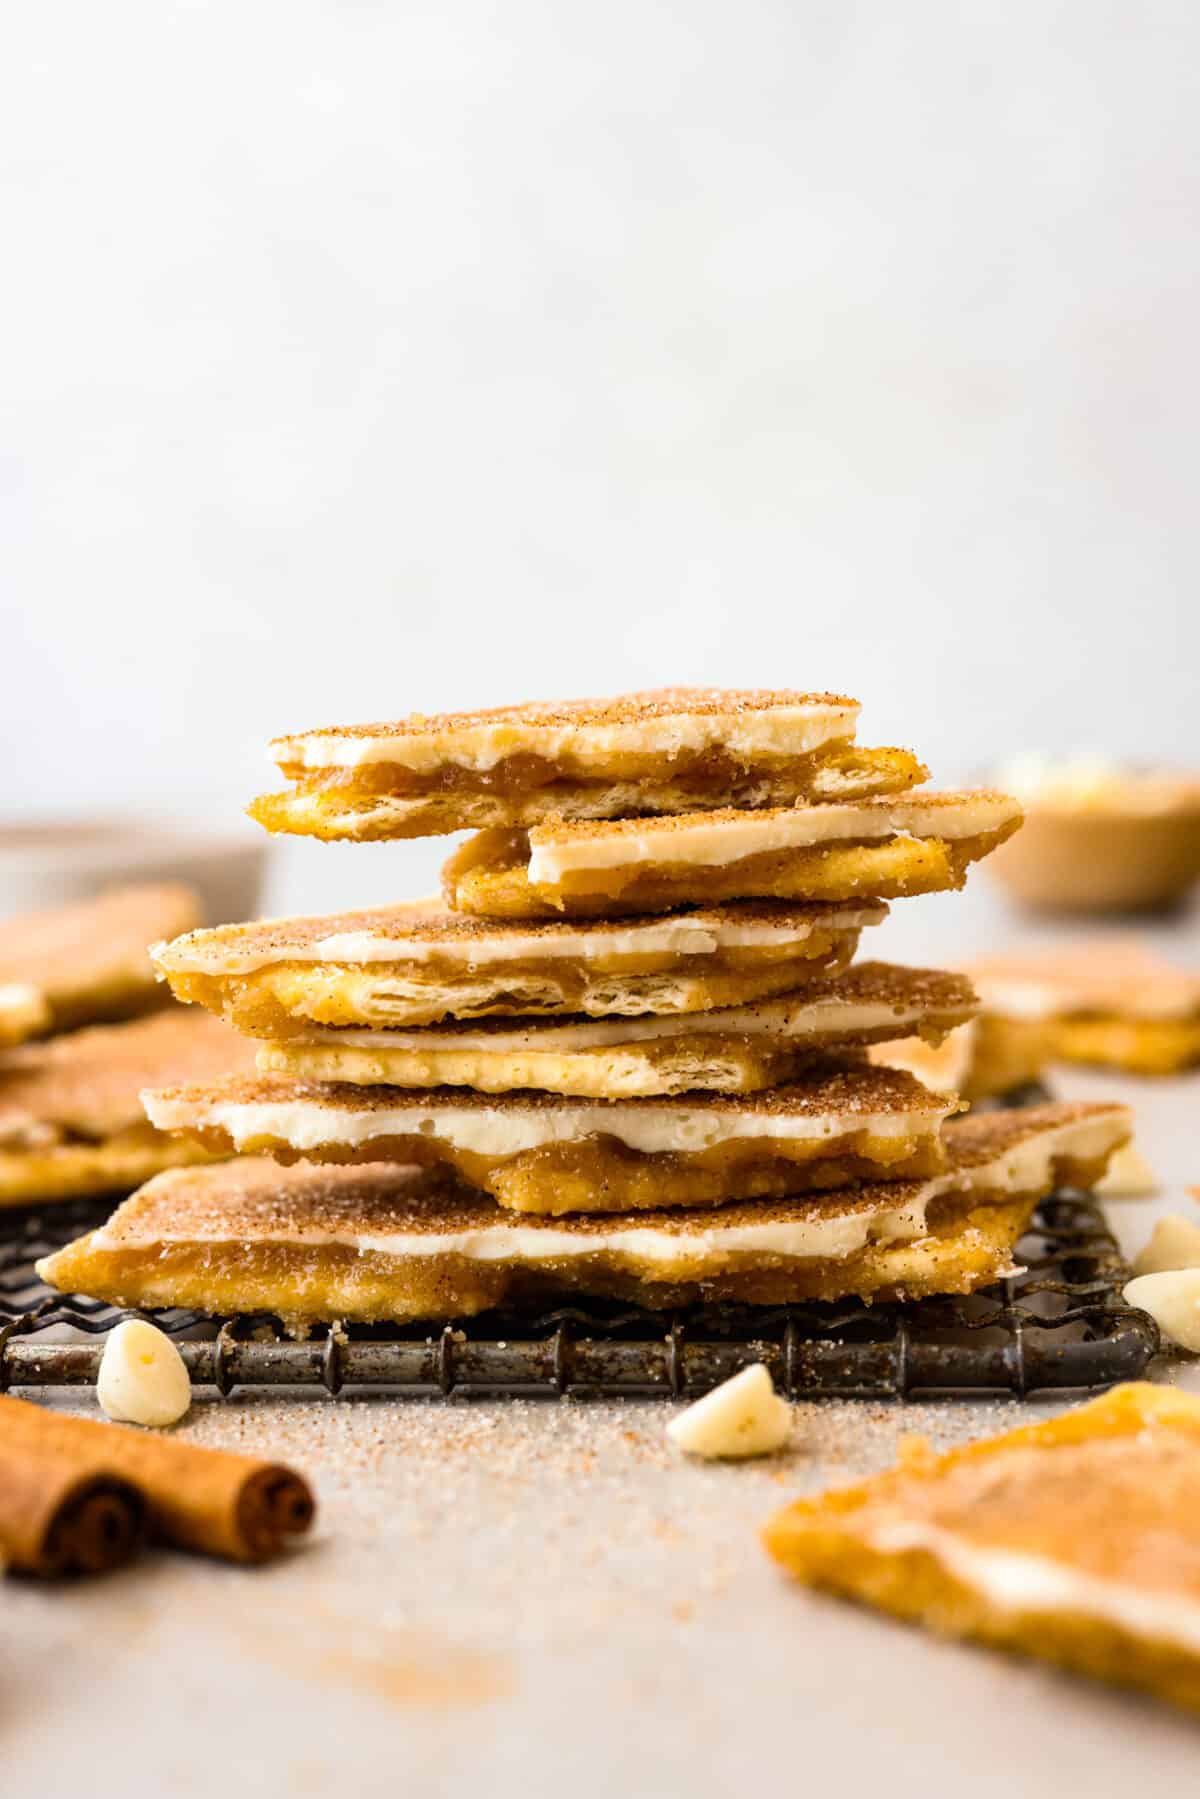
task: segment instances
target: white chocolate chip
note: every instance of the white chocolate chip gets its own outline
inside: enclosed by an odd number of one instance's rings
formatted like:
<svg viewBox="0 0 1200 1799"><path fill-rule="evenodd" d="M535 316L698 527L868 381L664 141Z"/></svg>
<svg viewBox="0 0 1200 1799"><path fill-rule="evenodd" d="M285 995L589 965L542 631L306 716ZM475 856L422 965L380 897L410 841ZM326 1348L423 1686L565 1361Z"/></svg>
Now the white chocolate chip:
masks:
<svg viewBox="0 0 1200 1799"><path fill-rule="evenodd" d="M96 1384L97 1399L105 1415L115 1421L160 1427L176 1423L188 1411L191 1399L191 1383L178 1348L163 1332L144 1320L131 1319L119 1323L106 1339Z"/></svg>
<svg viewBox="0 0 1200 1799"><path fill-rule="evenodd" d="M1152 1197L1158 1193L1160 1184L1156 1175L1134 1143L1128 1143L1116 1151L1111 1158L1106 1172L1094 1188L1095 1194L1104 1199L1131 1199Z"/></svg>
<svg viewBox="0 0 1200 1799"><path fill-rule="evenodd" d="M1176 1346L1200 1354L1200 1267L1142 1274L1129 1282L1123 1290L1127 1302L1148 1312L1168 1339Z"/></svg>
<svg viewBox="0 0 1200 1799"><path fill-rule="evenodd" d="M780 1448L791 1434L792 1418L790 1405L775 1393L767 1367L760 1363L747 1368L700 1399L667 1425L667 1435L673 1443L689 1454L712 1459L739 1459L768 1454Z"/></svg>
<svg viewBox="0 0 1200 1799"><path fill-rule="evenodd" d="M1179 1215L1169 1215L1157 1221L1152 1236L1132 1263L1134 1275L1140 1276L1200 1267L1200 1226Z"/></svg>

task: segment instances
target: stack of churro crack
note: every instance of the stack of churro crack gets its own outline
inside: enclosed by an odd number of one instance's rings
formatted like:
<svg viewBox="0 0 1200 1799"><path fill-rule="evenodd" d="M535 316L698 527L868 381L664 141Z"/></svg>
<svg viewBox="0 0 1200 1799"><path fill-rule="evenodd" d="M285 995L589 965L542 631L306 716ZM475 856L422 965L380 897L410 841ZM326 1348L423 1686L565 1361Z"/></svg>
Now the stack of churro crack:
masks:
<svg viewBox="0 0 1200 1799"><path fill-rule="evenodd" d="M157 965L178 998L205 1006L260 1043L256 1075L156 1089L144 1095L153 1126L242 1159L155 1178L100 1228L42 1264L53 1284L127 1304L272 1311L294 1329L316 1321L444 1319L576 1293L665 1308L697 1301L889 1298L969 1291L1006 1273L1035 1203L1058 1182L1093 1183L1130 1130L1120 1106L1053 1106L953 1120L958 1099L870 1059L867 1046L914 1036L936 1044L975 1012L974 992L963 976L852 960L862 931L884 919L889 899L963 886L967 868L1018 828L1021 808L1003 793L924 793L926 771L909 751L856 746L857 704L834 695L673 689L602 702L539 704L286 736L272 748L291 790L259 799L251 810L269 828L328 839L391 839L476 829L444 867L444 897L333 917L277 920L192 933L157 949Z"/></svg>

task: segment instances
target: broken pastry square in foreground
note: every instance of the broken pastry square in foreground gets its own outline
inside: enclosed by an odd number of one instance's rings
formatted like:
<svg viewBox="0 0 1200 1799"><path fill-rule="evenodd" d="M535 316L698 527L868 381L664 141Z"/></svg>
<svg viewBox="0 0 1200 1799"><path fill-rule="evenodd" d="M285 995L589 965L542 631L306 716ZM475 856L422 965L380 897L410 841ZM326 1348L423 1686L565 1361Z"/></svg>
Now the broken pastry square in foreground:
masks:
<svg viewBox="0 0 1200 1799"><path fill-rule="evenodd" d="M141 1019L89 1028L0 1052L0 1206L128 1190L164 1168L210 1159L202 1149L159 1132L146 1120L140 1096L145 1085L165 1080L206 1079L250 1069L254 1047L213 1018L173 1007Z"/></svg>
<svg viewBox="0 0 1200 1799"><path fill-rule="evenodd" d="M1134 1382L1061 1416L938 1456L914 1444L894 1470L853 1487L798 1502L778 1514L766 1528L766 1547L785 1568L806 1583L869 1604L944 1634L969 1638L1200 1708L1200 1397Z"/></svg>
<svg viewBox="0 0 1200 1799"><path fill-rule="evenodd" d="M871 900L829 905L751 903L587 925L563 921L522 923L482 920L448 910L439 900L422 900L352 913L221 926L155 946L155 962L178 998L204 1005L252 1036L285 1038L318 1027L396 1028L503 1014L608 1016L689 1013L756 1000L839 970L851 962L862 928L882 922L888 908Z"/></svg>
<svg viewBox="0 0 1200 1799"><path fill-rule="evenodd" d="M215 1154L270 1154L283 1161L357 1162L386 1161L443 1166L513 1210L538 1213L606 1212L720 1204L731 1199L777 1197L869 1179L929 1175L943 1166L939 1129L956 1102L930 1094L909 1075L851 1061L828 1063L790 1085L748 1095L694 1094L661 1099L585 1100L534 1092L488 1095L455 1088L412 1090L297 1081L281 1075L195 1084L144 1094L148 1116L159 1129L183 1132Z"/></svg>
<svg viewBox="0 0 1200 1799"><path fill-rule="evenodd" d="M47 1033L135 1015L166 1002L149 959L149 946L160 938L191 929L198 923L196 898L187 887L167 884L114 888L88 900L0 920L0 1047Z"/></svg>
<svg viewBox="0 0 1200 1799"><path fill-rule="evenodd" d="M1047 950L998 955L978 961L971 970L989 1017L1010 1027L1039 1028L1046 1035L1052 1059L1114 1067L1135 1074L1170 1075L1200 1062L1200 972L1177 967L1135 936L1115 936Z"/></svg>
<svg viewBox="0 0 1200 1799"><path fill-rule="evenodd" d="M729 803L752 807L903 791L923 780L927 772L909 750L855 747L858 704L845 696L788 691L670 688L606 699L527 703L482 711L409 716L396 722L305 731L277 738L269 748L292 791L261 796L249 811L267 829L331 839L387 839L447 833L466 828L525 826L549 817L609 818L649 812L671 814Z"/></svg>
<svg viewBox="0 0 1200 1799"><path fill-rule="evenodd" d="M44 1260L38 1271L54 1286L129 1306L187 1305L216 1314L272 1311L294 1328L332 1318L370 1322L464 1317L502 1304L539 1304L566 1294L612 1297L657 1310L714 1299L775 1305L803 1299L893 1299L972 1291L1013 1271L1013 1249L1038 1200L1062 1181L1088 1185L1129 1131L1129 1115L1122 1106L1058 1105L975 1117L947 1127L947 1166L924 1180L877 1182L844 1191L716 1208L557 1219L515 1215L428 1172L380 1165L332 1168L249 1159L161 1176L122 1205L106 1225Z"/></svg>
<svg viewBox="0 0 1200 1799"><path fill-rule="evenodd" d="M920 794L750 812L725 810L667 818L622 819L600 822L557 820L524 832L486 831L467 841L443 866L443 887L448 903L459 910L490 917L609 916L736 899L785 899L821 902L892 898L963 887L969 864L990 853L1019 827L1023 816L1018 802L1002 794L981 791Z"/></svg>
<svg viewBox="0 0 1200 1799"><path fill-rule="evenodd" d="M528 1088L601 1100L703 1092L747 1093L790 1082L823 1055L913 1031L935 1043L973 1014L973 991L964 976L863 962L830 979L813 981L783 997L701 1013L609 1019L503 1018L403 1031L331 1029L262 1046L258 1069L304 1079L421 1088L460 1085L491 1094Z"/></svg>

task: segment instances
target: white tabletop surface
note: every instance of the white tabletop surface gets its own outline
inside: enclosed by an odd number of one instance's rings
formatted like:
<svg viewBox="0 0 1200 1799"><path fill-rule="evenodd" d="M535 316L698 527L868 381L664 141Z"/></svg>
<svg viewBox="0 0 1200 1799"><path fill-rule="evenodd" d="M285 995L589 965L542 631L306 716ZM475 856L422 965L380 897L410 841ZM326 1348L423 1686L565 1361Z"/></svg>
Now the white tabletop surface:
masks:
<svg viewBox="0 0 1200 1799"><path fill-rule="evenodd" d="M1159 1799L1196 1793L1197 1725L1158 1706L973 1648L948 1644L790 1585L760 1549L758 1526L789 1497L887 1465L900 1433L924 1433L940 1446L999 1431L1052 1409L1047 1403L798 1404L792 1446L783 1456L740 1467L686 1464L667 1448L662 1428L676 1407L659 1401L458 1402L355 1398L307 1401L238 1395L198 1402L181 1432L190 1439L284 1457L309 1473L319 1493L320 1523L309 1548L273 1566L252 1572L159 1553L107 1580L52 1589L10 1579L0 1594L0 1672L5 1790L143 1795L192 1794L571 1796L822 1793L873 1796L1126 1794L1140 1782ZM1136 1248L1160 1211L1194 1209L1185 1189L1200 1181L1196 1078L1148 1083L1064 1071L1054 1082L1061 1095L1127 1096L1138 1109L1140 1145L1162 1181L1158 1198L1110 1206L1121 1239ZM970 895L901 908L870 946L910 961L951 961L980 945L1035 935L977 882ZM1199 959L1196 918L1161 931L1182 958ZM1200 1390L1195 1364L1174 1360L1155 1372Z"/></svg>

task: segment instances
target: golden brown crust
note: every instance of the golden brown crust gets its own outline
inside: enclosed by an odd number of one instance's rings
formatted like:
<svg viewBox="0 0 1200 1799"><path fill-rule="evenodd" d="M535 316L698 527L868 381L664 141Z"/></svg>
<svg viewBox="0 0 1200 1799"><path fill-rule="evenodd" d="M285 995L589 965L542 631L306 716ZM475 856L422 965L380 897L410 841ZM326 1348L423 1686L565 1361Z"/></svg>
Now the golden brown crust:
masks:
<svg viewBox="0 0 1200 1799"><path fill-rule="evenodd" d="M1194 1497L1200 1478L1200 1400L1193 1396L1132 1382L1072 1412L939 1457L915 1445L895 1469L853 1487L795 1503L773 1518L764 1535L769 1552L799 1579L942 1631L1036 1657L1200 1710L1200 1650L1171 1629L1182 1605L1200 1625L1200 1534ZM1002 1601L988 1589L979 1556L1021 1557L1021 1598ZM1068 1602L1057 1596L1063 1576L1075 1583ZM1031 1575L1044 1569L1040 1600Z"/></svg>

